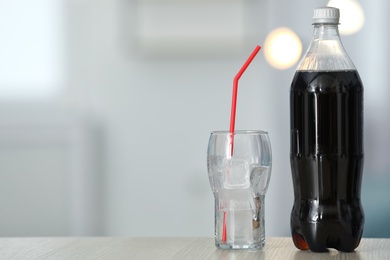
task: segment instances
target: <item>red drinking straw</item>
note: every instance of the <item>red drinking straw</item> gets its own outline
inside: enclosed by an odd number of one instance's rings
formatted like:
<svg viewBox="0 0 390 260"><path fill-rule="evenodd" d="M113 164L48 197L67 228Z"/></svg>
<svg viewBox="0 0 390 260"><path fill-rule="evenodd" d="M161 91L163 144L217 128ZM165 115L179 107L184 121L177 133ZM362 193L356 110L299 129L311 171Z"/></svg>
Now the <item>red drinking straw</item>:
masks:
<svg viewBox="0 0 390 260"><path fill-rule="evenodd" d="M233 148L234 138L235 124L236 108L237 98L238 86L238 82L240 78L254 58L260 50L262 48L258 45L257 45L251 54L242 67L236 75L233 81L232 105L231 110L230 124L230 128L229 133L230 131L229 143L230 155L232 158L233 154ZM222 241L226 242L226 210L224 213L223 220Z"/></svg>
<svg viewBox="0 0 390 260"><path fill-rule="evenodd" d="M229 143L230 149L230 155L233 156L233 143L235 127L236 106L237 101L238 83L238 82L240 78L254 58L260 50L262 48L258 45L257 45L249 57L235 77L233 81L232 105L231 107L230 128L230 145Z"/></svg>

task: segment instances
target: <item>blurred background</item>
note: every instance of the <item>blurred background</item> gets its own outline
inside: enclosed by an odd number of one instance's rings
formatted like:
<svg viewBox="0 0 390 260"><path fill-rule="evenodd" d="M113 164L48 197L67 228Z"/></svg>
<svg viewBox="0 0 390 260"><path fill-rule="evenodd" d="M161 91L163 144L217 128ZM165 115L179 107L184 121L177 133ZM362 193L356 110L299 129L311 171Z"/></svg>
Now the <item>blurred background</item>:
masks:
<svg viewBox="0 0 390 260"><path fill-rule="evenodd" d="M262 49L240 80L236 129L261 129L269 131L273 152L272 176L266 199L266 236L290 236L289 221L293 200L292 183L289 162L289 88L298 61L307 49L313 30L311 23L314 8L328 4L341 7L344 46L357 67L365 87L365 160L362 195L366 218L364 237L390 237L390 202L389 176L390 118L389 58L390 32L384 27L390 22L388 14L390 2L385 0L369 1L341 0L331 3L327 1L234 0L0 0L0 236L213 236L213 198L207 177L206 152L209 133L213 130L228 129L229 125L232 80L256 44L262 45Z"/></svg>

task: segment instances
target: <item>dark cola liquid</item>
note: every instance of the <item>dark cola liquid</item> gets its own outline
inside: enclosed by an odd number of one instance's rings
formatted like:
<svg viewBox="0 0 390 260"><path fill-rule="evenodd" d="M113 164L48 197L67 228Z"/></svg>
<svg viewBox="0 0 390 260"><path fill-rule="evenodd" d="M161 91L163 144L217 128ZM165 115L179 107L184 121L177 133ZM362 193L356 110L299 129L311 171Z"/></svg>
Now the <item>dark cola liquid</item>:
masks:
<svg viewBox="0 0 390 260"><path fill-rule="evenodd" d="M291 152L290 156L295 198L291 216L291 230L294 243L297 248L304 250L308 249L318 252L327 251L327 248L334 248L340 251L353 251L359 244L362 235L364 223L364 215L360 197L363 162L363 86L356 70L345 71L317 72L297 71L293 80L290 93L291 117Z"/></svg>

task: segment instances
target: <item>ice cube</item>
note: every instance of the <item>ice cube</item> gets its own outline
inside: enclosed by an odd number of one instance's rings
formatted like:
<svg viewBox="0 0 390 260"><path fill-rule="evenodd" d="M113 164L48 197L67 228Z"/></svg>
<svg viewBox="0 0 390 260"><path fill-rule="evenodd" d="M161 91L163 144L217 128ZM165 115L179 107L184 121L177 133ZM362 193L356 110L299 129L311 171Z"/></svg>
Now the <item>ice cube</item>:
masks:
<svg viewBox="0 0 390 260"><path fill-rule="evenodd" d="M250 188L246 189L224 189L219 192L219 196L220 204L221 208L231 211L238 210L252 210L256 209L255 200L255 196L253 192Z"/></svg>
<svg viewBox="0 0 390 260"><path fill-rule="evenodd" d="M267 166L259 166L257 165L253 166L252 164L252 169L250 175L250 185L253 191L257 194L261 195L265 195L266 192L268 187L269 182L269 178L270 168Z"/></svg>
<svg viewBox="0 0 390 260"><path fill-rule="evenodd" d="M254 240L254 229L253 222L258 214L254 194L251 188L244 189L225 189L221 190L219 200L219 211L226 212L226 219L227 239L228 243L238 244L243 243L252 243Z"/></svg>
<svg viewBox="0 0 390 260"><path fill-rule="evenodd" d="M245 243L250 243L254 240L252 220L252 212L249 210L238 210L234 211L228 211L226 220L227 232L227 242L236 244Z"/></svg>
<svg viewBox="0 0 390 260"><path fill-rule="evenodd" d="M240 189L249 188L250 186L250 170L249 165L247 161L242 159L231 158L225 160L224 165L225 170L224 171L224 184L225 188L230 189Z"/></svg>

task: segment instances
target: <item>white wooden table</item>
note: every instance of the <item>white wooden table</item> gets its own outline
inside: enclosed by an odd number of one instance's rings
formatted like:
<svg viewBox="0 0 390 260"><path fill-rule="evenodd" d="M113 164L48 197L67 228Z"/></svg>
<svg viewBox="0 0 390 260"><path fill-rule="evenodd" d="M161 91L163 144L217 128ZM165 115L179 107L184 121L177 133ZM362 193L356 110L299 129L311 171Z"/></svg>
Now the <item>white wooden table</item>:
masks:
<svg viewBox="0 0 390 260"><path fill-rule="evenodd" d="M253 251L239 250L221 250L214 247L214 238L137 238L115 237L64 237L60 238L42 237L37 238L0 238L0 259L203 259L270 259L274 260L283 259L297 259L301 260L310 259L344 259L342 260L355 259L361 260L368 259L390 259L390 239L362 239L361 244L355 252L351 253L341 253L331 249L328 253L314 253L307 251L300 251L295 248L292 242L291 238L266 238L266 247L262 250Z"/></svg>

